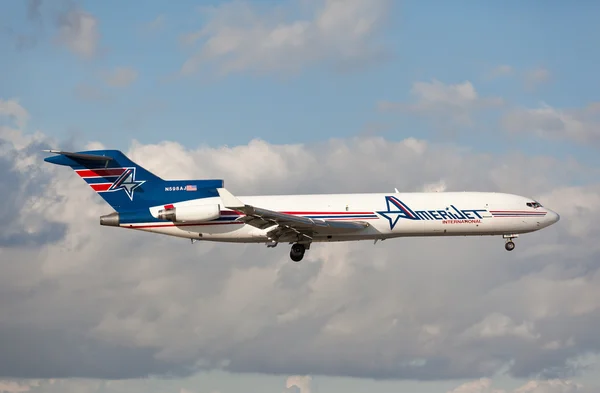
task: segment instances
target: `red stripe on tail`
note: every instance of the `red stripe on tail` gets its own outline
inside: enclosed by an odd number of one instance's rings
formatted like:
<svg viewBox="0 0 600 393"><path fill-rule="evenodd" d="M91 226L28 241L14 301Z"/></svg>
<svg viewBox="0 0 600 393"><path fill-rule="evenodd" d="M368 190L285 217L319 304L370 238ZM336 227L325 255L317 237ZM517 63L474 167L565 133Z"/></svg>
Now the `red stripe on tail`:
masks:
<svg viewBox="0 0 600 393"><path fill-rule="evenodd" d="M112 183L100 183L96 184L90 184L91 188L96 191L98 192L107 191L112 185Z"/></svg>
<svg viewBox="0 0 600 393"><path fill-rule="evenodd" d="M123 168L112 168L110 169L92 169L80 170L76 171L81 178L94 177L115 176L119 176L124 173L125 169Z"/></svg>

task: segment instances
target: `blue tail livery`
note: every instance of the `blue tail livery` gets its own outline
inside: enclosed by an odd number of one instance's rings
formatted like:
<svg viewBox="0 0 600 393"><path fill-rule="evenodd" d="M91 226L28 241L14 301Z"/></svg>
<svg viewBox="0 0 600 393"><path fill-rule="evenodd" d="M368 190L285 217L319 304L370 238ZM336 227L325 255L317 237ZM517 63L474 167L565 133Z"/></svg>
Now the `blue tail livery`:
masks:
<svg viewBox="0 0 600 393"><path fill-rule="evenodd" d="M76 152L67 152L56 150L45 150L58 155L45 158L46 162L58 165L69 166L118 213L147 210L149 207L169 203L174 203L187 200L219 196L217 188L223 188L223 180L164 180L132 161L119 150L95 150Z"/></svg>

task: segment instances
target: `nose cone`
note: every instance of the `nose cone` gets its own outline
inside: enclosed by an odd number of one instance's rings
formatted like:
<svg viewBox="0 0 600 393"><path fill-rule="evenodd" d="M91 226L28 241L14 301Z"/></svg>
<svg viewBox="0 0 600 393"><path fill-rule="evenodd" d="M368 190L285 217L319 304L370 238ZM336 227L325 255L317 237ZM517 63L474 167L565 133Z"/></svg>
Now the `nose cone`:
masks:
<svg viewBox="0 0 600 393"><path fill-rule="evenodd" d="M548 213L546 217L547 221L548 221L548 225L550 225L554 224L560 220L560 215L557 213L553 211L548 209Z"/></svg>

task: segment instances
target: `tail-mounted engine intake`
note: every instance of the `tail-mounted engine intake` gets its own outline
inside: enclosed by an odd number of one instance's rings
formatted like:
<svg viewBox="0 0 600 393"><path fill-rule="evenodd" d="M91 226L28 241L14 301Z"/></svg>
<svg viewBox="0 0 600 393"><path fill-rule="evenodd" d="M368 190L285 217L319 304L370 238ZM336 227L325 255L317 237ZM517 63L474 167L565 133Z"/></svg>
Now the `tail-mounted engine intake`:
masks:
<svg viewBox="0 0 600 393"><path fill-rule="evenodd" d="M206 204L204 205L186 205L175 207L171 205L165 206L165 209L158 210L157 218L174 222L184 222L191 221L195 222L202 221L209 221L214 220L220 217L220 204Z"/></svg>

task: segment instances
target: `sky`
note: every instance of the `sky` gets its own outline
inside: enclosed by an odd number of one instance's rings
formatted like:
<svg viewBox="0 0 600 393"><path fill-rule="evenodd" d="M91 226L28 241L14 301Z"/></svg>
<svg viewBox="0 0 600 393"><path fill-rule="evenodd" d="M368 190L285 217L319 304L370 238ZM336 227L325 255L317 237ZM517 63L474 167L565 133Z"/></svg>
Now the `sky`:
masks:
<svg viewBox="0 0 600 393"><path fill-rule="evenodd" d="M0 393L43 392L303 393L406 392L417 393L587 393L600 390L600 253L598 221L600 217L600 106L598 2L516 1L501 2L348 0L135 2L58 0L0 1L0 188L0 216L4 224L0 238ZM163 178L222 178L230 191L239 195L404 191L499 191L531 196L561 215L561 222L547 229L518 238L516 250L508 254L499 238L400 239L374 244L367 242L314 245L301 263L291 263L286 247L204 243L98 226L98 217L111 209L69 170L42 162L47 148L71 150L117 148Z"/></svg>

